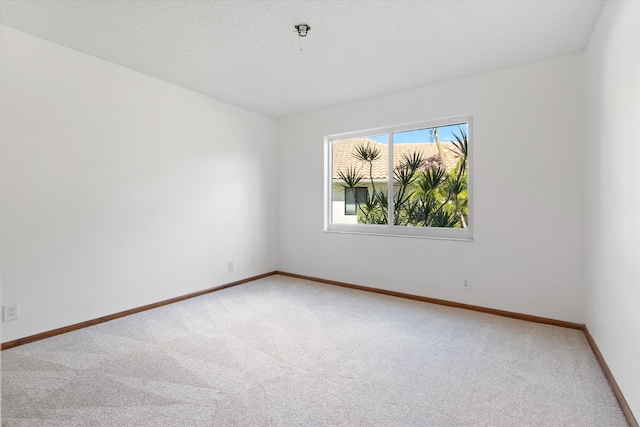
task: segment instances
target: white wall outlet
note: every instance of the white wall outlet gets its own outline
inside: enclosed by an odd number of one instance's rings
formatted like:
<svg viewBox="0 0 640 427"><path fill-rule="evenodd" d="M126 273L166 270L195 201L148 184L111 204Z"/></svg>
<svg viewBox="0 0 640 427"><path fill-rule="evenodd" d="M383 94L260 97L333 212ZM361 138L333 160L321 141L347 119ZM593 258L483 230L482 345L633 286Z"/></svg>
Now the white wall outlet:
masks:
<svg viewBox="0 0 640 427"><path fill-rule="evenodd" d="M233 261L229 261L228 264L228 270L229 272L233 272L234 270L234 263Z"/></svg>
<svg viewBox="0 0 640 427"><path fill-rule="evenodd" d="M461 286L463 290L470 290L471 288L470 279L467 277L465 277L461 279Z"/></svg>
<svg viewBox="0 0 640 427"><path fill-rule="evenodd" d="M256 260L254 256L252 259L251 257L251 267L255 267L256 265Z"/></svg>
<svg viewBox="0 0 640 427"><path fill-rule="evenodd" d="M8 303L3 306L3 321L5 322L18 319L20 314L19 311L19 303L15 302L13 303Z"/></svg>

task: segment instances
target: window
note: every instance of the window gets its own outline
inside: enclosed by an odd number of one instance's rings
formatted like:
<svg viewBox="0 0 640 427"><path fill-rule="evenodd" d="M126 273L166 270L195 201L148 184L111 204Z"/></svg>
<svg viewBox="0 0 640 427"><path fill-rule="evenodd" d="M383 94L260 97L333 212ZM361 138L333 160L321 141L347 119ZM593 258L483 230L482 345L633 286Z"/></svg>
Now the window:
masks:
<svg viewBox="0 0 640 427"><path fill-rule="evenodd" d="M365 187L357 187L353 188L344 188L345 204L345 215L357 215L358 209L361 204L366 203L368 196L368 189Z"/></svg>
<svg viewBox="0 0 640 427"><path fill-rule="evenodd" d="M472 240L472 219L471 116L460 117L387 127L325 137L326 152L325 231Z"/></svg>

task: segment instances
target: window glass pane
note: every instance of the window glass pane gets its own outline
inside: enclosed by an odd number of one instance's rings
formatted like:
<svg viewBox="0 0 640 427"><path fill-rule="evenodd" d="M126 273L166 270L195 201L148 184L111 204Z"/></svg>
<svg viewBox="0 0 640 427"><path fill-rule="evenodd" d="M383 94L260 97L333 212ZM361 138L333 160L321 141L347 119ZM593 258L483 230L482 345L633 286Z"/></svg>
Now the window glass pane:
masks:
<svg viewBox="0 0 640 427"><path fill-rule="evenodd" d="M325 204L325 231L395 236L438 238L461 240L473 240L473 208L472 151L469 146L473 117L469 115L395 125L325 137L326 148L329 155L326 159Z"/></svg>
<svg viewBox="0 0 640 427"><path fill-rule="evenodd" d="M468 221L467 142L467 123L419 129L393 133L393 163L394 197L393 203L394 225L404 226L458 228L467 228Z"/></svg>
<svg viewBox="0 0 640 427"><path fill-rule="evenodd" d="M366 202L368 198L368 191L367 187L358 187L357 190L356 195L356 199L359 204L366 203Z"/></svg>
<svg viewBox="0 0 640 427"><path fill-rule="evenodd" d="M356 198L354 194L356 191L356 189L344 189L345 201L345 215L357 215L356 202Z"/></svg>
<svg viewBox="0 0 640 427"><path fill-rule="evenodd" d="M345 200L345 215L357 215L359 208L362 204L366 204L368 199L368 189L365 187L358 187L354 188L348 188L344 190Z"/></svg>
<svg viewBox="0 0 640 427"><path fill-rule="evenodd" d="M388 185L388 137L387 134L331 141L332 163L331 167L332 175L332 204L331 208L333 224L387 224L388 203L387 199Z"/></svg>

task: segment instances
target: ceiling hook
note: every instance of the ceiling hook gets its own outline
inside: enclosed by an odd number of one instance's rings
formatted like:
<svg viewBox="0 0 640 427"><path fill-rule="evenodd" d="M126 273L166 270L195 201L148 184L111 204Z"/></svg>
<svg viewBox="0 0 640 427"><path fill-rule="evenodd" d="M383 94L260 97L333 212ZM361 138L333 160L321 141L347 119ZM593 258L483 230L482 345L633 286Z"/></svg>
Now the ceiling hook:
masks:
<svg viewBox="0 0 640 427"><path fill-rule="evenodd" d="M311 28L311 27L306 24L299 24L301 25L296 25L295 28L297 31L299 36L302 37L306 37L308 32Z"/></svg>

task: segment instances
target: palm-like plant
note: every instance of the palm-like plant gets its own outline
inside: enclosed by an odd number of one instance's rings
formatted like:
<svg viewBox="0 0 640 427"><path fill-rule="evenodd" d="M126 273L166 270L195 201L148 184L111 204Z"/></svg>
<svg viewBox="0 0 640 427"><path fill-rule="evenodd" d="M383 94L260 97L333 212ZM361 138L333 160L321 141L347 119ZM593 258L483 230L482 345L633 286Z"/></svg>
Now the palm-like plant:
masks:
<svg viewBox="0 0 640 427"><path fill-rule="evenodd" d="M366 223L377 224L386 224L386 218L387 204L383 202L381 191L376 190L373 175L373 163L380 158L381 154L380 148L371 145L367 142L366 144L361 143L356 146L352 155L355 159L368 165L371 190L372 194L364 205L365 210L363 213L366 219Z"/></svg>
<svg viewBox="0 0 640 427"><path fill-rule="evenodd" d="M455 149L448 149L459 156L458 164L459 168L459 174L464 174L467 172L468 160L468 138L466 133L464 129L458 126L458 130L460 131L460 135L454 133L453 136L457 140L453 142Z"/></svg>
<svg viewBox="0 0 640 427"><path fill-rule="evenodd" d="M369 175L372 185L373 183L373 162L377 160L380 156L381 151L378 147L372 146L368 143L366 145L362 144L357 145L353 154L353 156L356 160L367 163L369 166Z"/></svg>
<svg viewBox="0 0 640 427"><path fill-rule="evenodd" d="M353 195L356 206L356 213L359 209L359 201L357 197L357 192L356 188L363 178L362 174L353 165L348 167L346 171L338 171L338 175L340 179L342 179L344 183L342 185L345 193L349 190Z"/></svg>
<svg viewBox="0 0 640 427"><path fill-rule="evenodd" d="M441 198L441 187L446 179L446 170L440 165L432 165L426 169L419 172L416 181L416 187L412 195L416 200L419 206L413 225L430 226L433 215L438 209L438 202Z"/></svg>
<svg viewBox="0 0 640 427"><path fill-rule="evenodd" d="M454 143L455 149L449 149L460 157L453 174L456 178L448 184L448 191L455 204L455 212L458 217L462 228L467 228L468 194L468 140L467 134L463 128L458 127L460 135L454 133L453 135L456 140Z"/></svg>
<svg viewBox="0 0 640 427"><path fill-rule="evenodd" d="M394 170L394 182L399 187L394 196L394 225L407 225L409 210L411 210L411 206L409 206L410 199L412 192L407 191L417 178L416 172L426 163L421 153L415 152L410 155L404 153L400 164Z"/></svg>
<svg viewBox="0 0 640 427"><path fill-rule="evenodd" d="M395 189L393 197L394 207L394 225L401 225L432 227L457 227L466 228L468 220L468 140L465 130L459 126L459 135L454 133L454 148L448 148L459 158L455 168L449 171L445 169L441 148L439 147L441 162L429 163L420 152L404 154L398 166L393 169L393 177ZM388 224L388 191L376 189L373 178L373 163L380 158L380 149L367 143L357 145L352 154L355 159L368 166L371 193L364 203L357 203L358 222L369 224ZM352 190L355 198L355 188L364 178L355 167L351 165L344 173L339 170L338 174L344 182L345 191Z"/></svg>

